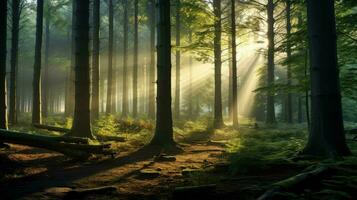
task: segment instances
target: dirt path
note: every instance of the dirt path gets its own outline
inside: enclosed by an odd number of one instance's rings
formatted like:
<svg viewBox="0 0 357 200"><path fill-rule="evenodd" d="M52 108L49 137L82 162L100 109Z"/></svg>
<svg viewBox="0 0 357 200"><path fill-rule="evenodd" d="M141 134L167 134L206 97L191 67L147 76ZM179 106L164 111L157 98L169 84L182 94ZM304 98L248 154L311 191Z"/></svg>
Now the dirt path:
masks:
<svg viewBox="0 0 357 200"><path fill-rule="evenodd" d="M183 151L175 156L176 161L154 162L153 156L160 154L154 149L145 148L130 152L123 153L114 159L98 160L94 160L83 163L76 163L66 160L64 156L43 150L16 145L12 145L10 150L7 153L10 159L20 163L20 169L17 173L18 177L7 178L0 183L0 192L7 199L25 198L26 199L55 199L60 197L57 191L67 188L88 188L112 185L118 188L119 196L115 197L123 199L142 196L145 199L158 194L165 195L176 185L182 184L186 181L187 174L191 174L197 170L205 168L224 161L221 155L224 150L222 146L208 143L206 144L192 144L182 146Z"/></svg>

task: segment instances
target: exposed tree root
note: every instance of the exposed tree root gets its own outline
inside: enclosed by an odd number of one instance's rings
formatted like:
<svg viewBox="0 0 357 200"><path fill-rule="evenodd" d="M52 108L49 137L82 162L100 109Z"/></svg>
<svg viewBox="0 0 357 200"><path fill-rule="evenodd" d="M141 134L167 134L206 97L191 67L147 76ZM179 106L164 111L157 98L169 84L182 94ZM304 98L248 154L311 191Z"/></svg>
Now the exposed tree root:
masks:
<svg viewBox="0 0 357 200"><path fill-rule="evenodd" d="M279 192L289 192L298 191L310 185L320 182L323 178L332 174L332 168L325 166L321 166L309 171L305 172L284 180L276 183L272 185L273 186L257 199L260 200L264 200L273 199L274 195Z"/></svg>

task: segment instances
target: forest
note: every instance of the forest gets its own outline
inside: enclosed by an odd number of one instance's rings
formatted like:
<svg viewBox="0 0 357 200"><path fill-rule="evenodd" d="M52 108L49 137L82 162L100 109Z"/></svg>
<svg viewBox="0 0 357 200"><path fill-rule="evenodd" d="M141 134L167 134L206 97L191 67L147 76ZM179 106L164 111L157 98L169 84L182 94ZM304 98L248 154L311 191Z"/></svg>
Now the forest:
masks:
<svg viewBox="0 0 357 200"><path fill-rule="evenodd" d="M357 196L357 0L0 0L0 199L50 200L54 199L189 200L270 200L301 199L322 200L354 200Z"/></svg>

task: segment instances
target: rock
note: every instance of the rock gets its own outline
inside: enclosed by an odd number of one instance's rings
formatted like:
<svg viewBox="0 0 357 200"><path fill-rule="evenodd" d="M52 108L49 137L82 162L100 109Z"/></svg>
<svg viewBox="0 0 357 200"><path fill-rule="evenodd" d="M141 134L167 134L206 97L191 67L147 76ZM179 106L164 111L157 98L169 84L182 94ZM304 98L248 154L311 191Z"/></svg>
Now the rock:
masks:
<svg viewBox="0 0 357 200"><path fill-rule="evenodd" d="M159 156L155 156L154 159L155 162L172 162L176 161L176 158L173 156L161 155L157 155Z"/></svg>
<svg viewBox="0 0 357 200"><path fill-rule="evenodd" d="M152 179L156 178L161 175L161 172L156 170L150 169L142 169L144 170L140 170L140 174L136 177L138 178L141 179Z"/></svg>

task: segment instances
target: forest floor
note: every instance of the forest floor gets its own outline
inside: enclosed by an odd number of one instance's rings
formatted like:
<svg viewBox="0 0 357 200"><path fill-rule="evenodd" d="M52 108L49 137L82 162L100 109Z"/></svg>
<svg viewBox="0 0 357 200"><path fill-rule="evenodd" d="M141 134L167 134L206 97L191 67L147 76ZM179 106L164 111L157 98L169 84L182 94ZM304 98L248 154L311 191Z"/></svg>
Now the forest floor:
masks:
<svg viewBox="0 0 357 200"><path fill-rule="evenodd" d="M115 157L94 157L85 161L72 160L60 154L41 149L11 144L9 149L0 151L0 189L1 199L61 199L68 198L69 191L73 190L113 186L115 191L100 193L88 193L74 199L187 199L256 199L268 189L271 184L298 174L307 167L321 162L318 161L300 162L276 158L276 154L285 158L286 142L280 146L263 137L260 141L242 139L238 142L232 143L236 138L226 134L227 130L221 130L224 136L212 137L206 137L210 133L197 132L193 135L175 138L179 143L180 151L170 152L161 152L156 148L134 143L128 149L127 145L118 145L117 149L118 153ZM298 192L281 194L275 199L353 199L357 194L357 171L356 156L337 166L341 173L335 173L333 178L325 179L323 187L304 188ZM184 198L177 191L188 186L195 188L191 190L184 190ZM282 140L286 137L292 137L291 133L284 135L279 132L278 136ZM300 146L296 138L290 138L289 144L294 143ZM254 142L263 143L259 148L255 146ZM262 159L261 155L271 157L267 159ZM235 157L231 155L232 153L240 155ZM287 147L292 151L296 148ZM280 151L273 152L272 148ZM246 149L247 145L254 145ZM180 135L180 130L175 131ZM255 136L258 140L260 136Z"/></svg>

